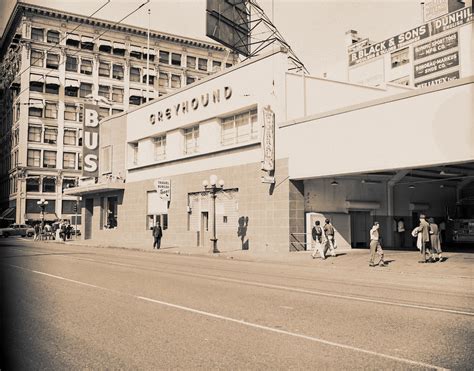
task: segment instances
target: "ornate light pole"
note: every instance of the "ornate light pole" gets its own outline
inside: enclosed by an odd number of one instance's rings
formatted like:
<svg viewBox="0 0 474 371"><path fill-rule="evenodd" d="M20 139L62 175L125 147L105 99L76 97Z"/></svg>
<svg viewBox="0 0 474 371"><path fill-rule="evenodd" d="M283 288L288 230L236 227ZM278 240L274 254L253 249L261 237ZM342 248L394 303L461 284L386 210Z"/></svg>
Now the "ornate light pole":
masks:
<svg viewBox="0 0 474 371"><path fill-rule="evenodd" d="M218 177L215 175L211 175L209 181L205 180L202 183L204 189L210 193L212 200L212 217L213 221L212 226L212 238L210 239L212 242L212 253L220 253L217 247L216 228L216 202L217 192L221 191L224 186L224 182L222 179L218 181L217 180Z"/></svg>
<svg viewBox="0 0 474 371"><path fill-rule="evenodd" d="M37 204L40 206L41 210L41 222L42 228L44 225L44 211L47 204L48 206L48 201L43 198L39 201L37 201Z"/></svg>

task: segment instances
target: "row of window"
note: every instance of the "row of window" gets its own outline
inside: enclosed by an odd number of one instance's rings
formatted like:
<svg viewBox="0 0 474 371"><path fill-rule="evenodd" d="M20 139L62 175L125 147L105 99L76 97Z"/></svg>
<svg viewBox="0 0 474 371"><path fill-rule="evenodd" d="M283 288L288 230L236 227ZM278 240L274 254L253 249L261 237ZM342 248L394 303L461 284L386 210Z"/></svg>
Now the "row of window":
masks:
<svg viewBox="0 0 474 371"><path fill-rule="evenodd" d="M69 33L66 37L66 45L72 47L87 50L94 50L95 43L92 37L74 35ZM125 57L125 44L121 43L113 42L106 40L98 40L98 51ZM176 53L163 50L160 50L158 54L159 63L180 67L184 66L183 61L183 57L180 53ZM155 51L150 48L147 54L147 49L136 45L130 45L129 57L139 60L144 60L155 61ZM191 56L186 56L186 67L189 69L195 69L206 72L208 71L208 59ZM54 44L59 44L60 40L60 32L53 30L46 31L46 42ZM44 29L38 28L32 28L31 37L32 40L43 42L45 41L45 34ZM212 71L222 68L222 62L217 60L212 60ZM226 63L226 68L231 67L232 63Z"/></svg>
<svg viewBox="0 0 474 371"><path fill-rule="evenodd" d="M247 111L233 115L222 119L221 126L221 144L224 146L247 142L258 138L259 130L257 116L257 109ZM191 154L199 152L199 125L184 129L183 135L184 137L184 154ZM154 160L159 161L166 158L166 135L154 137ZM138 165L138 143L131 143L132 157L132 165Z"/></svg>
<svg viewBox="0 0 474 371"><path fill-rule="evenodd" d="M58 119L58 102L54 102L32 99L30 99L29 108L29 116L32 117L52 119ZM64 119L70 121L82 122L82 114L83 112L81 104L65 103ZM108 107L99 107L99 118L101 119L113 114L123 112L123 109L112 109ZM120 103L123 101L123 88L118 91L114 91L112 88L112 99ZM99 96L106 93L103 90L101 95L99 92ZM90 83L85 85L91 85ZM92 86L90 86L91 90Z"/></svg>
<svg viewBox="0 0 474 371"><path fill-rule="evenodd" d="M30 142L52 144L56 144L57 142L58 131L57 128L51 127L44 127L37 125L29 125L28 130L28 141ZM64 145L71 145L78 146L82 145L82 129L68 128L64 129L63 141Z"/></svg>
<svg viewBox="0 0 474 371"><path fill-rule="evenodd" d="M26 192L35 192L56 193L56 181L57 181L56 177L46 176L29 176L26 180ZM76 178L64 178L62 181L62 190L76 186L77 182Z"/></svg>
<svg viewBox="0 0 474 371"><path fill-rule="evenodd" d="M27 156L27 166L32 167L56 168L57 164L57 152L55 151L34 149L28 149ZM82 169L82 163L81 154L73 152L63 152L63 169L80 170Z"/></svg>

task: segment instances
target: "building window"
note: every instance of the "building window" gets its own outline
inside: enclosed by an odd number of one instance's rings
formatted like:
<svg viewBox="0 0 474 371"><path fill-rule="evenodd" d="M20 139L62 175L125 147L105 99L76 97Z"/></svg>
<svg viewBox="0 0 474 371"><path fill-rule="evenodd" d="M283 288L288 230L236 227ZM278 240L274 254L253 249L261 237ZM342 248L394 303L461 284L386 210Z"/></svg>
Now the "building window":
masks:
<svg viewBox="0 0 474 371"><path fill-rule="evenodd" d="M114 41L113 48L113 54L116 55L121 56L125 56L125 45L121 43L115 43Z"/></svg>
<svg viewBox="0 0 474 371"><path fill-rule="evenodd" d="M64 119L66 120L73 121L77 121L77 112L76 105L74 104L65 104Z"/></svg>
<svg viewBox="0 0 474 371"><path fill-rule="evenodd" d="M59 44L60 40L60 34L58 31L50 30L47 33L47 41L48 43Z"/></svg>
<svg viewBox="0 0 474 371"><path fill-rule="evenodd" d="M112 101L118 103L123 103L123 100L124 92L123 88L113 87L112 90Z"/></svg>
<svg viewBox="0 0 474 371"><path fill-rule="evenodd" d="M154 157L155 161L165 159L166 155L166 136L162 136L154 138Z"/></svg>
<svg viewBox="0 0 474 371"><path fill-rule="evenodd" d="M98 95L107 98L105 99L110 99L110 86L103 85L99 85L98 94Z"/></svg>
<svg viewBox="0 0 474 371"><path fill-rule="evenodd" d="M198 61L198 69L201 71L207 71L207 67L208 61L207 59L199 58Z"/></svg>
<svg viewBox="0 0 474 371"><path fill-rule="evenodd" d="M115 79L119 80L123 80L124 78L124 68L122 65L114 64L113 63L113 68L112 77Z"/></svg>
<svg viewBox="0 0 474 371"><path fill-rule="evenodd" d="M105 199L104 212L105 214L103 218L104 222L105 222L104 227L106 229L113 229L117 227L118 225L118 217L117 213L118 209L118 198L116 197L107 197Z"/></svg>
<svg viewBox="0 0 474 371"><path fill-rule="evenodd" d="M131 49L129 53L131 58L141 59L142 57L141 48L138 46L130 45Z"/></svg>
<svg viewBox="0 0 474 371"><path fill-rule="evenodd" d="M169 87L169 77L168 73L160 72L159 75L159 87Z"/></svg>
<svg viewBox="0 0 474 371"><path fill-rule="evenodd" d="M90 37L85 37L83 36L81 40L81 49L87 50L91 50L91 52L94 48L94 39Z"/></svg>
<svg viewBox="0 0 474 371"><path fill-rule="evenodd" d="M75 165L76 155L75 153L65 152L63 154L63 168L66 169L75 169Z"/></svg>
<svg viewBox="0 0 474 371"><path fill-rule="evenodd" d="M31 101L30 100L29 112L29 116L36 117L43 117L43 105L42 101L38 101L37 103L31 103Z"/></svg>
<svg viewBox="0 0 474 371"><path fill-rule="evenodd" d="M43 42L44 40L44 30L39 28L32 28L31 31L31 40L33 40Z"/></svg>
<svg viewBox="0 0 474 371"><path fill-rule="evenodd" d="M66 86L64 92L65 90L65 96L74 97L78 97L78 87L74 86Z"/></svg>
<svg viewBox="0 0 474 371"><path fill-rule="evenodd" d="M56 191L56 178L52 177L43 177L42 182L42 191L46 193L55 193Z"/></svg>
<svg viewBox="0 0 474 371"><path fill-rule="evenodd" d="M186 84L188 85L194 83L196 80L196 78L191 76L187 76L186 79Z"/></svg>
<svg viewBox="0 0 474 371"><path fill-rule="evenodd" d="M64 178L62 182L62 187L63 191L65 189L72 188L76 187L76 179L74 178Z"/></svg>
<svg viewBox="0 0 474 371"><path fill-rule="evenodd" d="M54 69L58 69L59 65L59 59L60 59L58 54L47 53L46 66L48 68Z"/></svg>
<svg viewBox="0 0 474 371"><path fill-rule="evenodd" d="M132 164L135 165L139 164L138 163L138 143L132 143L130 144L131 154Z"/></svg>
<svg viewBox="0 0 474 371"><path fill-rule="evenodd" d="M75 200L62 200L62 214L76 214L78 211L80 214L80 210L76 211L74 209L74 205L78 202ZM74 215L71 215L71 219L73 219Z"/></svg>
<svg viewBox="0 0 474 371"><path fill-rule="evenodd" d="M131 67L130 70L130 81L136 82L140 82L140 68L136 67Z"/></svg>
<svg viewBox="0 0 474 371"><path fill-rule="evenodd" d="M105 61L100 61L99 64L99 76L106 77L110 77L110 63Z"/></svg>
<svg viewBox="0 0 474 371"><path fill-rule="evenodd" d="M154 85L154 80L155 76L153 75L154 73L154 71L150 70L150 74L148 76L148 84L150 85ZM144 72L143 79L142 83L146 84L147 76L146 72L145 74Z"/></svg>
<svg viewBox="0 0 474 371"><path fill-rule="evenodd" d="M56 144L57 142L57 129L53 128L45 128L44 131L44 138L43 142L45 143L52 144Z"/></svg>
<svg viewBox="0 0 474 371"><path fill-rule="evenodd" d="M219 71L221 69L222 63L219 61L213 60L212 63L212 67L213 71Z"/></svg>
<svg viewBox="0 0 474 371"><path fill-rule="evenodd" d="M196 57L188 56L187 57L187 68L192 69L196 69Z"/></svg>
<svg viewBox="0 0 474 371"><path fill-rule="evenodd" d="M45 118L57 119L58 105L57 103L47 102L45 104Z"/></svg>
<svg viewBox="0 0 474 371"><path fill-rule="evenodd" d="M80 97L85 98L87 95L92 94L92 84L88 83L81 83L80 86Z"/></svg>
<svg viewBox="0 0 474 371"><path fill-rule="evenodd" d="M173 53L171 55L171 64L174 66L181 66L181 54Z"/></svg>
<svg viewBox="0 0 474 371"><path fill-rule="evenodd" d="M107 40L99 40L99 50L100 52L109 53L109 55L112 51L112 44Z"/></svg>
<svg viewBox="0 0 474 371"><path fill-rule="evenodd" d="M77 72L78 68L78 60L76 57L70 56L66 56L66 71L73 72Z"/></svg>
<svg viewBox="0 0 474 371"><path fill-rule="evenodd" d="M188 128L184 130L185 148L185 154L189 154L196 153L198 150L199 138L199 126L193 126L195 127Z"/></svg>
<svg viewBox="0 0 474 371"><path fill-rule="evenodd" d="M30 91L41 92L41 93L43 92L44 84L42 81L30 81Z"/></svg>
<svg viewBox="0 0 474 371"><path fill-rule="evenodd" d="M63 139L64 145L76 145L77 139L76 140L77 134L76 136L77 132L76 129L65 129L64 132L64 137Z"/></svg>
<svg viewBox="0 0 474 371"><path fill-rule="evenodd" d="M410 59L409 58L409 49L408 47L401 50L394 52L391 56L391 60L392 68L395 68L402 65L409 63Z"/></svg>
<svg viewBox="0 0 474 371"><path fill-rule="evenodd" d="M159 63L168 64L169 64L169 59L170 53L166 51L159 51Z"/></svg>
<svg viewBox="0 0 474 371"><path fill-rule="evenodd" d="M250 141L258 138L257 111L256 109L238 114L227 117L222 120L221 141L222 145L230 145Z"/></svg>
<svg viewBox="0 0 474 371"><path fill-rule="evenodd" d="M27 166L36 167L40 167L41 150L37 150L29 149L27 155Z"/></svg>
<svg viewBox="0 0 474 371"><path fill-rule="evenodd" d="M36 50L32 50L31 53L30 63L32 66L43 67L44 65L44 53L41 51Z"/></svg>
<svg viewBox="0 0 474 371"><path fill-rule="evenodd" d="M100 121L101 120L104 118L109 116L110 114L110 109L107 107L99 107L99 111L98 116Z"/></svg>
<svg viewBox="0 0 474 371"><path fill-rule="evenodd" d="M67 46L78 48L80 43L80 39L78 35L74 34L67 34L66 43Z"/></svg>
<svg viewBox="0 0 474 371"><path fill-rule="evenodd" d="M39 177L30 177L26 179L26 191L29 192L39 192L40 190L40 186Z"/></svg>
<svg viewBox="0 0 474 371"><path fill-rule="evenodd" d="M181 77L178 75L173 75L175 74L171 75L171 87L174 88L180 88L181 86Z"/></svg>
<svg viewBox="0 0 474 371"><path fill-rule="evenodd" d="M92 60L86 59L82 59L81 57L80 73L83 74L88 75L92 75L92 70L93 68L92 64Z"/></svg>
<svg viewBox="0 0 474 371"><path fill-rule="evenodd" d="M28 129L28 141L31 142L41 142L41 138L42 128L39 126L29 126Z"/></svg>
<svg viewBox="0 0 474 371"><path fill-rule="evenodd" d="M54 151L44 151L43 154L43 167L50 168L55 168L56 166L56 152Z"/></svg>
<svg viewBox="0 0 474 371"><path fill-rule="evenodd" d="M58 79L57 83L46 83L45 93L50 94L58 95L59 93L59 81Z"/></svg>

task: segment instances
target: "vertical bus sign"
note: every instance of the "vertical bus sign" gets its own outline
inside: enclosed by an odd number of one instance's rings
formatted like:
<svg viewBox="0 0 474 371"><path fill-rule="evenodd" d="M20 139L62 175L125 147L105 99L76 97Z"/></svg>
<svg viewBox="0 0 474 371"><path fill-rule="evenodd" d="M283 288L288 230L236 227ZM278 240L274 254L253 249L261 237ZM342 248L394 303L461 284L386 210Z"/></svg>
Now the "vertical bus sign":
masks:
<svg viewBox="0 0 474 371"><path fill-rule="evenodd" d="M99 120L98 109L96 105L84 104L83 135L84 135L83 142L83 166L82 175L85 177L98 177L99 153Z"/></svg>
<svg viewBox="0 0 474 371"><path fill-rule="evenodd" d="M263 108L263 126L262 149L262 160L261 169L269 172L275 170L275 117L274 113L269 106Z"/></svg>

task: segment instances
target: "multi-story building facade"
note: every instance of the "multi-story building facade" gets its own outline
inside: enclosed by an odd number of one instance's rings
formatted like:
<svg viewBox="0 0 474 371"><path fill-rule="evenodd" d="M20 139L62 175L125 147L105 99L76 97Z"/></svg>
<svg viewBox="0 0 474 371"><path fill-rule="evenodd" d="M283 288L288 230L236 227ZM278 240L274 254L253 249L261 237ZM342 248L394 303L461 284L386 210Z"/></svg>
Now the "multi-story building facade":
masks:
<svg viewBox="0 0 474 371"><path fill-rule="evenodd" d="M236 56L217 44L155 31L150 32L149 49L147 45L148 31L144 29L77 15L20 2L13 11L0 46L0 180L0 209L3 217L20 223L39 219L41 210L38 204L39 199L47 200L45 219L71 218L77 198L63 195L63 189L76 185L82 169L82 119L83 105L88 102L98 103L100 118L122 112L182 87L235 63Z"/></svg>

